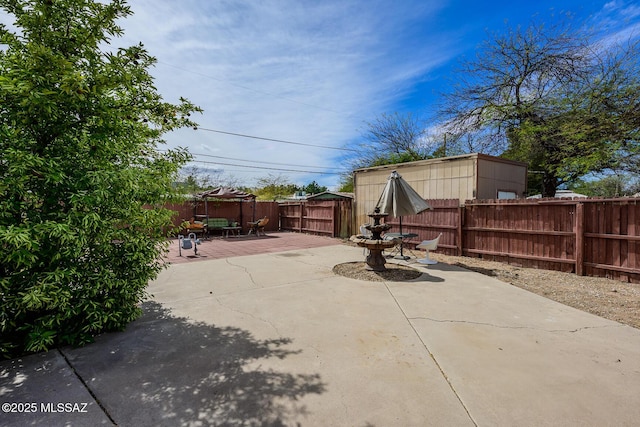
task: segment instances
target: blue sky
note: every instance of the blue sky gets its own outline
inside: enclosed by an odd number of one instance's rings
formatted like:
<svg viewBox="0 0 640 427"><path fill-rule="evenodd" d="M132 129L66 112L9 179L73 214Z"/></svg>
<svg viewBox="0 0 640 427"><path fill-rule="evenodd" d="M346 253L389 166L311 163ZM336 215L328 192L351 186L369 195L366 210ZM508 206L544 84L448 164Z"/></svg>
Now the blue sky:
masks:
<svg viewBox="0 0 640 427"><path fill-rule="evenodd" d="M574 24L584 24L597 29L604 37L640 32L640 3L627 0L602 1L580 0L549 1L407 0L180 0L130 0L134 15L122 21L125 37L113 41L116 46L130 45L141 41L158 62L153 72L157 88L167 101L176 102L181 95L205 109L203 115L195 117L202 130L184 129L166 135L167 147L186 146L201 163L194 164L203 171L218 170L222 179L243 185L255 185L257 178L279 174L296 184L306 184L313 180L333 188L339 180L337 173L348 166L339 160L346 153L340 149L358 142L366 124L382 113L411 112L428 116L432 112L439 93L446 90L453 77L452 68L464 57L474 57L476 46L487 38L487 32L503 31L506 23L527 26L535 15L538 22L565 12L574 13ZM301 145L233 136L202 129L208 129L307 144ZM334 175L293 171L286 170L329 172Z"/></svg>

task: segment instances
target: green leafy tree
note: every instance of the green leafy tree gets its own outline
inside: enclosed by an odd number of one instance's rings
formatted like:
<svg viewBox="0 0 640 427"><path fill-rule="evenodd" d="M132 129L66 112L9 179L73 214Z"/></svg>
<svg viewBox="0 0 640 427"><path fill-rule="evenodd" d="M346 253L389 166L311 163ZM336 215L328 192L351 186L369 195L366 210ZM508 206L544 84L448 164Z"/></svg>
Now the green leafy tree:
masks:
<svg viewBox="0 0 640 427"><path fill-rule="evenodd" d="M257 187L250 192L256 195L257 200L276 200L286 198L291 196L300 189L295 184L291 184L287 178L279 174L269 174L266 176L258 179Z"/></svg>
<svg viewBox="0 0 640 427"><path fill-rule="evenodd" d="M424 140L425 136L425 125L420 118L410 113L403 115L399 113L389 114L383 113L372 122L368 122L365 130L362 135L365 142L359 148L358 154L351 161L352 169L358 168L413 161L426 159L430 157Z"/></svg>
<svg viewBox="0 0 640 427"><path fill-rule="evenodd" d="M45 350L60 345L89 343L97 332L122 329L140 314L139 302L144 299L146 285L164 266L160 256L166 248L166 228L170 223L170 212L162 208L169 195L179 167L190 158L184 150L170 150L160 155L156 148L163 133L182 126L195 126L187 116L199 109L184 99L178 104L165 103L157 92L147 70L156 62L141 45L108 51L110 38L123 33L116 21L132 13L123 1L115 0L110 3L86 0L0 0L0 6L14 22L12 29L0 25L0 237L0 351L6 356Z"/></svg>
<svg viewBox="0 0 640 427"><path fill-rule="evenodd" d="M392 114L383 113L370 122L366 122L366 128L362 133L363 143L359 146L356 154L343 157L343 161L348 164L351 171L341 176L339 187L340 192L353 192L353 180L352 171L356 169L422 160L431 158L432 142L427 140L424 121L412 113L402 114L396 112Z"/></svg>
<svg viewBox="0 0 640 427"><path fill-rule="evenodd" d="M354 192L354 189L353 174L343 174L340 178L338 190L340 192L345 192L350 193Z"/></svg>
<svg viewBox="0 0 640 427"><path fill-rule="evenodd" d="M640 155L640 90L638 41L618 44L608 42L596 43L591 35L582 30L573 30L566 20L549 26L533 25L527 28L510 29L504 34L495 34L480 48L475 59L466 62L456 75L457 85L446 97L442 113L448 120L447 132L452 135L468 135L487 141L502 149L504 157L527 162L530 170L541 173L531 175L537 182L530 182L530 189L539 184L544 196L553 196L558 187L591 173L607 170L632 170Z"/></svg>
<svg viewBox="0 0 640 427"><path fill-rule="evenodd" d="M175 183L175 187L184 194L193 194L218 187L238 187L239 180L232 175L224 175L222 169L201 168L194 165L190 165L182 168L179 174L179 181Z"/></svg>
<svg viewBox="0 0 640 427"><path fill-rule="evenodd" d="M302 187L302 191L304 191L308 194L316 194L328 191L328 187L324 186L319 185L315 180L310 183Z"/></svg>
<svg viewBox="0 0 640 427"><path fill-rule="evenodd" d="M403 163L410 162L418 160L423 160L429 158L429 156L426 156L419 158L408 152L402 152L400 153L388 153L385 155L381 154L371 160L367 167L381 166L385 165Z"/></svg>
<svg viewBox="0 0 640 427"><path fill-rule="evenodd" d="M578 193L596 197L615 197L630 196L637 193L638 182L634 182L632 177L627 174L617 174L604 177L600 179L584 180L578 180L568 187Z"/></svg>
<svg viewBox="0 0 640 427"><path fill-rule="evenodd" d="M175 184L185 194L195 194L204 190L214 187L221 173L220 171L216 171L215 174L208 173L197 167L192 165L192 166L183 167L179 175L180 181Z"/></svg>

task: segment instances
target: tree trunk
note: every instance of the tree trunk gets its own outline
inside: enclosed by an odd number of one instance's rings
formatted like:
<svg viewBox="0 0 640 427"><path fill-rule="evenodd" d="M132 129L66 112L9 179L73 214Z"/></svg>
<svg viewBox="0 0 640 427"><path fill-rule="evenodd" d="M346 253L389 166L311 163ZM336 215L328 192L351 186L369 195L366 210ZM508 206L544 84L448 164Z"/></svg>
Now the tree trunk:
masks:
<svg viewBox="0 0 640 427"><path fill-rule="evenodd" d="M557 185L557 179L555 174L549 172L545 172L543 176L542 189L542 197L554 197L556 193Z"/></svg>

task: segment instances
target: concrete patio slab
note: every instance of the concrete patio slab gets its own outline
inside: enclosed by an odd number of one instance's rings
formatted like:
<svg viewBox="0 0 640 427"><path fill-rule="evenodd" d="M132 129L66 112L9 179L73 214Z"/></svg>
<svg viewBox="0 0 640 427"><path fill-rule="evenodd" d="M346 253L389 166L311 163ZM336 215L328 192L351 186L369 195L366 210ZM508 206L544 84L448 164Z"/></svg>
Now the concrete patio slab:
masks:
<svg viewBox="0 0 640 427"><path fill-rule="evenodd" d="M174 264L149 285L154 298L143 306L145 314L121 333L102 334L92 346L37 355L18 370L10 361L1 362L3 400L50 401L51 389L38 390L35 373L38 357L62 358L78 381L69 387L93 396L104 417L120 426L197 425L244 426L442 426L636 425L640 415L640 331L562 305L483 275L443 264L420 268L426 273L412 282L368 282L337 276L331 272L336 263L362 260L362 249L336 244ZM2 425L24 425L61 420L25 414L20 420L2 417ZM24 374L23 393L4 386ZM44 384L53 383L62 375L50 372ZM73 419L72 425L96 425Z"/></svg>
<svg viewBox="0 0 640 427"><path fill-rule="evenodd" d="M416 331L448 378L478 425L634 425L633 418L640 419L640 397L628 391L640 387L640 331L560 304L482 275L472 276L473 280L450 280L458 274L470 279L466 270L446 265L430 266L431 274L447 276L446 286L420 287L419 283L409 284L388 284ZM422 298L416 299L416 292L421 292Z"/></svg>
<svg viewBox="0 0 640 427"><path fill-rule="evenodd" d="M0 426L112 426L113 422L98 404L59 350L54 350L48 352L0 362L0 402L2 406L0 413Z"/></svg>

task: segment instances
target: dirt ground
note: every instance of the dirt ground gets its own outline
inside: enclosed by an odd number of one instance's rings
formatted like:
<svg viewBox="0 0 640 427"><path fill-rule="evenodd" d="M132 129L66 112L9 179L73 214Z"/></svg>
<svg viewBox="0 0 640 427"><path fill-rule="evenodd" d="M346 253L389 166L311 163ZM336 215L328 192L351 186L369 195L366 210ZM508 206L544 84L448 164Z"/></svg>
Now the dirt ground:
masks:
<svg viewBox="0 0 640 427"><path fill-rule="evenodd" d="M360 280L373 281L406 281L415 279L421 276L421 272L413 268L392 263L388 263L385 265L386 271L378 272L370 271L366 269L366 263L362 262L350 262L336 265L333 269L334 273L347 277Z"/></svg>
<svg viewBox="0 0 640 427"><path fill-rule="evenodd" d="M585 277L569 273L518 267L506 264L468 257L448 256L431 252L431 257L441 262L462 267L494 277L502 281L569 306L640 329L640 284L633 284L605 278Z"/></svg>

